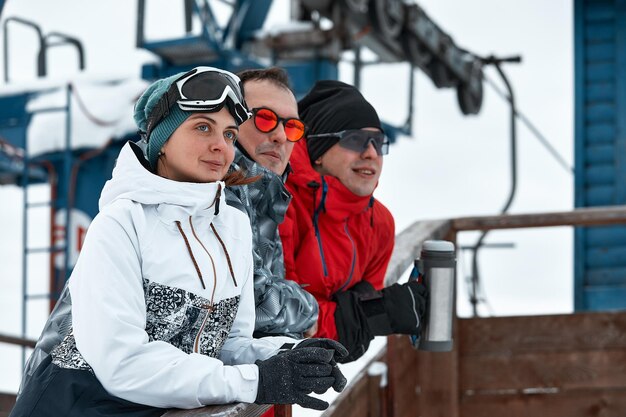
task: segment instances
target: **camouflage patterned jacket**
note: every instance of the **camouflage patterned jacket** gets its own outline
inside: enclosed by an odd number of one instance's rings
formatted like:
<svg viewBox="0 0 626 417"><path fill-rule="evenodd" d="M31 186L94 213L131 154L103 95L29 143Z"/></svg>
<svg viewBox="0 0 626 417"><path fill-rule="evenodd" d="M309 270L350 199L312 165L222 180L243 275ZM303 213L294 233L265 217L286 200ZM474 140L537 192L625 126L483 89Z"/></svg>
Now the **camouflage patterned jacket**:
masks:
<svg viewBox="0 0 626 417"><path fill-rule="evenodd" d="M271 171L254 162L237 147L231 170L243 169L248 176L262 176L256 182L246 185L227 187L226 192L227 203L243 211L250 218L253 240L254 284L256 307L256 335L286 335L301 338L303 333L317 323L318 305L314 297L293 281L285 280L282 245L278 233L278 225L283 221L291 196L284 186L283 179Z"/></svg>

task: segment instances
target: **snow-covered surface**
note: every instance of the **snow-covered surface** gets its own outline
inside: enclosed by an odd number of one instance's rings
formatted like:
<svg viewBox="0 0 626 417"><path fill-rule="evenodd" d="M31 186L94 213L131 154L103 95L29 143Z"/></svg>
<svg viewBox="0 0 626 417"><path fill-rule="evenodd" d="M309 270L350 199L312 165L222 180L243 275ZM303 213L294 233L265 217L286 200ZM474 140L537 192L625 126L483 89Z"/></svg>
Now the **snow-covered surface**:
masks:
<svg viewBox="0 0 626 417"><path fill-rule="evenodd" d="M68 142L71 149L86 147L100 147L112 138L118 138L137 130L133 117L134 104L148 84L145 80L130 77L122 79L83 77L67 80L47 80L25 83L0 90L0 95L10 95L18 93L31 93L26 109L32 116L27 131L28 155L35 156L48 152L64 150ZM66 135L68 123L68 97L70 110L69 116L70 136Z"/></svg>
<svg viewBox="0 0 626 417"><path fill-rule="evenodd" d="M300 32L309 31L314 28L313 22L296 21L292 21L286 23L276 24L272 26L268 29L262 29L255 32L254 35L257 38L263 38L267 36L276 36L284 34L295 33Z"/></svg>

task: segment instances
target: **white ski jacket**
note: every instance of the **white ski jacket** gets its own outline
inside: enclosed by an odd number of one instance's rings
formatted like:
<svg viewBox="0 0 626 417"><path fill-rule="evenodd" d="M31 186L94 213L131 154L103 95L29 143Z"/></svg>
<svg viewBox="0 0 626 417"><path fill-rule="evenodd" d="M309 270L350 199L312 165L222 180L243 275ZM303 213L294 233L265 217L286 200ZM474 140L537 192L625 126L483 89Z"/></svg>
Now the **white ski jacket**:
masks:
<svg viewBox="0 0 626 417"><path fill-rule="evenodd" d="M273 356L284 343L295 343L293 339L282 337L253 339L254 317L252 241L249 221L242 212L225 204L222 182L200 184L171 181L153 174L143 167L139 159L141 152L134 144L128 143L122 149L111 179L105 185L99 202L100 212L90 226L78 261L68 283L72 302L72 330L52 352L53 363L60 367L92 371L108 392L115 396L134 402L157 407L194 408L209 404L236 402L253 402L257 396L258 368L253 362Z"/></svg>

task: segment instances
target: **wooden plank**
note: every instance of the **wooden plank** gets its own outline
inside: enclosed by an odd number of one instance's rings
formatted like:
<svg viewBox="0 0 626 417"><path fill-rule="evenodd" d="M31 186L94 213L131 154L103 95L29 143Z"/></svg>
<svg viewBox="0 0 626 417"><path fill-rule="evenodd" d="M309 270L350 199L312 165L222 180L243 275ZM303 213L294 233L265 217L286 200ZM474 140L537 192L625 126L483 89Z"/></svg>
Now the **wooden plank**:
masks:
<svg viewBox="0 0 626 417"><path fill-rule="evenodd" d="M616 15L614 2L603 2L595 0L590 2L587 2L585 11L584 16L585 21L589 21L590 22L595 21L614 20Z"/></svg>
<svg viewBox="0 0 626 417"><path fill-rule="evenodd" d="M610 40L606 42L596 43L592 47L587 50L586 62L605 61L614 61L616 57L616 46L614 40Z"/></svg>
<svg viewBox="0 0 626 417"><path fill-rule="evenodd" d="M590 206L605 206L613 204L615 200L616 191L614 186L609 186L605 185L603 186L592 186L586 187L583 191L586 197L587 204Z"/></svg>
<svg viewBox="0 0 626 417"><path fill-rule="evenodd" d="M432 352L416 351L409 342L407 336L401 335L388 336L388 354L390 405L389 416L400 416L458 417L458 388L456 352Z"/></svg>
<svg viewBox="0 0 626 417"><path fill-rule="evenodd" d="M621 285L590 286L583 288L583 292L585 299L585 305L588 310L596 311L617 310L624 310L626 307L626 286L623 282Z"/></svg>
<svg viewBox="0 0 626 417"><path fill-rule="evenodd" d="M381 387L382 375L369 375L367 379L367 399L363 402L368 402L367 413L367 417L381 417L387 413L384 409L383 396L382 397L383 390Z"/></svg>
<svg viewBox="0 0 626 417"><path fill-rule="evenodd" d="M606 63L603 62L599 63L588 63L586 66L586 71L585 78L586 82L608 82L614 80L616 76L615 64L611 62ZM587 121L588 119L586 116L585 118Z"/></svg>
<svg viewBox="0 0 626 417"><path fill-rule="evenodd" d="M5 412L7 416L9 412L10 412L15 405L16 399L16 395L14 394L4 393L0 393L0 415Z"/></svg>
<svg viewBox="0 0 626 417"><path fill-rule="evenodd" d="M218 415L221 417L260 417L272 406L266 405L261 405L242 403L233 404L210 406L188 410L171 410L162 415L165 417L213 417Z"/></svg>
<svg viewBox="0 0 626 417"><path fill-rule="evenodd" d="M591 83L586 85L585 88L586 98L588 102L601 101L611 101L615 100L615 82L600 82L598 83Z"/></svg>
<svg viewBox="0 0 626 417"><path fill-rule="evenodd" d="M585 240L586 245L591 248L595 247L618 246L626 246L626 226L601 226L599 227L591 227L587 229Z"/></svg>
<svg viewBox="0 0 626 417"><path fill-rule="evenodd" d="M613 162L615 158L614 150L615 148L614 144L604 144L600 145L594 144L587 144L584 151L584 156L590 165L598 163L606 163Z"/></svg>
<svg viewBox="0 0 626 417"><path fill-rule="evenodd" d="M278 405L274 407L274 416L277 417L292 417L292 406L290 405Z"/></svg>
<svg viewBox="0 0 626 417"><path fill-rule="evenodd" d="M615 267L611 268L588 268L584 278L585 285L594 286L614 286L626 284L626 267Z"/></svg>
<svg viewBox="0 0 626 417"><path fill-rule="evenodd" d="M626 349L620 350L611 350L556 352L548 353L544 352L523 354L506 354L463 357L460 363L461 392L472 391L476 392L506 390L520 390L530 388L557 388L562 389L585 388L603 388L626 387Z"/></svg>
<svg viewBox="0 0 626 417"><path fill-rule="evenodd" d="M28 347L34 348L36 344L36 341L19 337L1 334L0 335L0 343L4 343L11 344Z"/></svg>
<svg viewBox="0 0 626 417"><path fill-rule="evenodd" d="M607 41L612 41L615 37L615 25L608 25L603 22L595 22L593 23L588 23L585 28L585 40L588 41L598 42Z"/></svg>
<svg viewBox="0 0 626 417"><path fill-rule="evenodd" d="M616 206L585 208L564 212L541 213L489 216L456 218L452 220L452 228L457 231L506 229L536 227L571 226L590 226L616 224L626 224L626 206Z"/></svg>
<svg viewBox="0 0 626 417"><path fill-rule="evenodd" d="M626 266L626 246L618 246L614 247L608 246L603 247L588 248L585 256L585 260L587 267L619 267Z"/></svg>
<svg viewBox="0 0 626 417"><path fill-rule="evenodd" d="M389 398L388 403L388 415L396 417L403 416L416 416L423 414L422 401L423 398L420 391L418 374L425 371L424 367L420 366L423 360L415 350L410 345L408 341L408 336L393 335L387 337L387 350L388 382L389 386L388 391Z"/></svg>
<svg viewBox="0 0 626 417"><path fill-rule="evenodd" d="M587 167L585 174L585 183L589 185L612 185L615 181L615 167L611 164L597 164Z"/></svg>
<svg viewBox="0 0 626 417"><path fill-rule="evenodd" d="M460 319L457 321L459 329L459 353L463 362L468 356L491 355L509 355L521 353L581 351L607 349L626 349L626 312L587 312L565 315L483 318Z"/></svg>
<svg viewBox="0 0 626 417"><path fill-rule="evenodd" d="M581 390L551 394L524 394L520 393L507 395L482 395L466 396L462 398L460 416L465 417L492 417L496 416L517 417L527 417L531 416L544 417L623 417L626 409L626 390L621 389L617 390Z"/></svg>
<svg viewBox="0 0 626 417"><path fill-rule="evenodd" d="M592 146L613 145L614 143L616 133L614 123L595 123L591 125L587 125L585 134L586 136L586 146ZM594 165L588 165L589 168ZM614 154L613 157L614 160Z"/></svg>

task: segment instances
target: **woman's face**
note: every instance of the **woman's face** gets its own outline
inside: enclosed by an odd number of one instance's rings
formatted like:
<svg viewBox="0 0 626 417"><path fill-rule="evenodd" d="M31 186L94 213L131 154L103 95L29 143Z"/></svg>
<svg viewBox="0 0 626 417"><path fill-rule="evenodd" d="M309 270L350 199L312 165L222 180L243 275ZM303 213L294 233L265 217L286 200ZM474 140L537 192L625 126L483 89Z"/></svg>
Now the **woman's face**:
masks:
<svg viewBox="0 0 626 417"><path fill-rule="evenodd" d="M179 126L161 149L162 155L158 158L157 169L157 174L168 179L184 182L206 183L222 180L227 172L234 158L234 143L238 136L238 129L233 118L225 107L218 112L210 113L194 113Z"/></svg>

